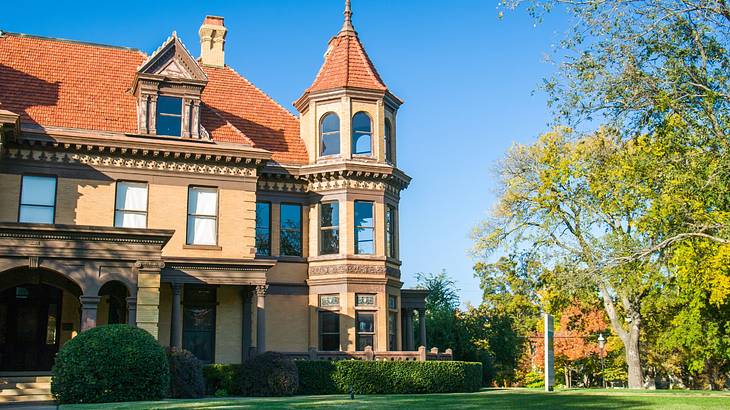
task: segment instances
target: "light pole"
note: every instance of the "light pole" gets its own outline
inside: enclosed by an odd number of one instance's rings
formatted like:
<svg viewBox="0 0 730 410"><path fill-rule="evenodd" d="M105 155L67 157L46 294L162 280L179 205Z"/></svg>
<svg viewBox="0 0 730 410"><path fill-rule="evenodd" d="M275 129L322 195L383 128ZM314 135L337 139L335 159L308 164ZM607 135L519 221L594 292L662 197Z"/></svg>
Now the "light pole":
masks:
<svg viewBox="0 0 730 410"><path fill-rule="evenodd" d="M602 333L600 333L598 339L598 343L600 352L601 370L601 379L603 388L606 388L605 382L604 371L604 353L605 343L606 339L604 337Z"/></svg>

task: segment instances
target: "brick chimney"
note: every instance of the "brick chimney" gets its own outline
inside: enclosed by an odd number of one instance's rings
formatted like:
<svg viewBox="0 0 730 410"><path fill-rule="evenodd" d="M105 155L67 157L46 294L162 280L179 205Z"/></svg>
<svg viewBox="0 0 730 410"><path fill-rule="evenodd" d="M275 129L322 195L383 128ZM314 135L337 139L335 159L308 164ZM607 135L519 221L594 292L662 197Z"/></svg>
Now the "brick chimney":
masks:
<svg viewBox="0 0 730 410"><path fill-rule="evenodd" d="M224 25L224 18L217 16L206 16L199 30L200 44L201 49L200 54L200 62L205 65L221 67L225 66L224 53L225 38L227 33L227 29Z"/></svg>

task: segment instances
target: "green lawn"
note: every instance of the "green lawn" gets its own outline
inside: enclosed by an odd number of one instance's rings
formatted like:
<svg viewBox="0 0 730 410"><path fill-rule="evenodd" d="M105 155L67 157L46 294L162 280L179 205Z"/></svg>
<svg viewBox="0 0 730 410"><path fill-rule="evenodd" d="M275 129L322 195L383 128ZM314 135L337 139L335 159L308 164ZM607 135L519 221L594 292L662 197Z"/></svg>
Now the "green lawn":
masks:
<svg viewBox="0 0 730 410"><path fill-rule="evenodd" d="M387 409L396 408L401 410L438 408L447 409L618 409L730 409L730 392L678 391L577 390L570 390L547 393L538 390L520 389L486 389L478 393L418 395L359 396L352 400L343 395L323 396L299 396L284 398L211 398L199 400L173 400L154 402L134 402L102 405L105 410L120 409L249 409L255 408L278 409L307 408ZM63 410L100 408L100 405L61 405Z"/></svg>

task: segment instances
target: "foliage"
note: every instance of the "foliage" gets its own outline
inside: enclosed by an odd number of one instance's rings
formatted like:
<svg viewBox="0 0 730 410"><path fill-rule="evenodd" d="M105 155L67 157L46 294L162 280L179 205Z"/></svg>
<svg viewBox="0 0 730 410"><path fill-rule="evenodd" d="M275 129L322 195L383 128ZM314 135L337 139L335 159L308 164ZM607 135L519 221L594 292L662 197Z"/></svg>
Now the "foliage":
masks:
<svg viewBox="0 0 730 410"><path fill-rule="evenodd" d="M524 386L528 388L544 388L545 384L544 378L544 374L536 371L528 372L524 377Z"/></svg>
<svg viewBox="0 0 730 410"><path fill-rule="evenodd" d="M186 350L173 347L165 349L167 356L170 372L170 380L169 397L174 398L196 398L205 396L205 380L203 376L202 364L192 353Z"/></svg>
<svg viewBox="0 0 730 410"><path fill-rule="evenodd" d="M427 340L431 346L438 346L443 349L450 348L455 349L458 331L456 327L455 312L459 304L458 290L454 282L445 271L435 274L429 274L421 273L417 274L418 285L428 290L428 294L426 298L426 322Z"/></svg>
<svg viewBox="0 0 730 410"><path fill-rule="evenodd" d="M203 374L205 381L207 395L223 396L230 395L240 395L241 391L237 381L239 380L242 369L242 365L234 364L211 364L203 367Z"/></svg>
<svg viewBox="0 0 730 410"><path fill-rule="evenodd" d="M298 360L295 363L297 367L299 376L299 385L297 390L297 394L334 394L338 392L334 379L334 374L336 370L335 362L323 360L318 361Z"/></svg>
<svg viewBox="0 0 730 410"><path fill-rule="evenodd" d="M60 403L94 403L145 400L157 400L163 398L168 391L170 374L165 352L153 336L141 329L127 325L121 324L96 327L83 332L63 345L55 360L51 389L54 396Z"/></svg>
<svg viewBox="0 0 730 410"><path fill-rule="evenodd" d="M238 381L241 394L248 396L286 396L293 395L296 391L299 383L297 367L292 360L279 353L273 352L267 352L256 356L250 360L246 361L242 366Z"/></svg>
<svg viewBox="0 0 730 410"><path fill-rule="evenodd" d="M338 390L342 392L348 392L351 387L356 394L405 394L428 393L471 392L478 391L481 385L482 377L481 363L475 363L452 361L433 361L421 362L399 361L341 361L336 363L336 371L333 377Z"/></svg>

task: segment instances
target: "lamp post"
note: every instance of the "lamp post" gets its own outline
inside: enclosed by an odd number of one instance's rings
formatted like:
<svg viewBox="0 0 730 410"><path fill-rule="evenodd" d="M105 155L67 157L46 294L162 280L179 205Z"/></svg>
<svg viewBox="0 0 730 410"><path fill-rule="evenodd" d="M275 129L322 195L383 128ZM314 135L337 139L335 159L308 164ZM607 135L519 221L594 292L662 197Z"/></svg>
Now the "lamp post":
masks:
<svg viewBox="0 0 730 410"><path fill-rule="evenodd" d="M606 339L604 337L602 333L600 333L598 339L597 339L599 347L600 354L601 368L601 379L603 388L606 388L605 382L604 371L604 353L605 343Z"/></svg>

